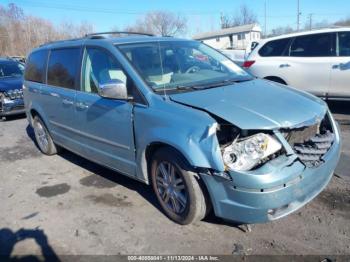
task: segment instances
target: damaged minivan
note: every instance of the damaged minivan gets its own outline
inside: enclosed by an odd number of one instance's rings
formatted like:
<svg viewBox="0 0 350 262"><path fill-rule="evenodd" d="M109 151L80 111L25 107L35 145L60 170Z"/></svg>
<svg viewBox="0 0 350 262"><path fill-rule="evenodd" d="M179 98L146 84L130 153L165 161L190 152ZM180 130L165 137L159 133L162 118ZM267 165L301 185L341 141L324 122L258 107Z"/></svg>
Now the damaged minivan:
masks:
<svg viewBox="0 0 350 262"><path fill-rule="evenodd" d="M309 202L325 188L332 176L340 156L340 141L339 130L325 102L309 94L280 84L254 78L222 54L200 42L168 37L113 32L113 38L103 34L92 34L82 38L45 44L32 51L27 60L24 85L24 97L27 117L34 130L37 145L44 154L52 155L64 148L92 161L117 171L116 175L122 174L151 185L164 213L176 223L187 224L203 219L212 208L216 216L241 223L258 223L270 221L286 216Z"/></svg>

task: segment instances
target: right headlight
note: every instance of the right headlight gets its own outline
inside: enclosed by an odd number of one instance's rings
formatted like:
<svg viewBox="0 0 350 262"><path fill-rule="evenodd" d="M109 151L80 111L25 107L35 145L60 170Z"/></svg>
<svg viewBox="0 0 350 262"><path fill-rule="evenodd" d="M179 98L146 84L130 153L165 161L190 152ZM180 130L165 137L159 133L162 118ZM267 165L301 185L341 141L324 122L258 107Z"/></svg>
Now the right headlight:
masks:
<svg viewBox="0 0 350 262"><path fill-rule="evenodd" d="M5 94L8 98L13 99L15 99L15 94L13 90L10 90L5 93Z"/></svg>
<svg viewBox="0 0 350 262"><path fill-rule="evenodd" d="M263 133L259 133L235 142L225 148L223 152L223 159L224 163L229 169L239 171L246 171L251 169L255 166L258 165L261 160L279 151L283 147L276 139L271 136Z"/></svg>

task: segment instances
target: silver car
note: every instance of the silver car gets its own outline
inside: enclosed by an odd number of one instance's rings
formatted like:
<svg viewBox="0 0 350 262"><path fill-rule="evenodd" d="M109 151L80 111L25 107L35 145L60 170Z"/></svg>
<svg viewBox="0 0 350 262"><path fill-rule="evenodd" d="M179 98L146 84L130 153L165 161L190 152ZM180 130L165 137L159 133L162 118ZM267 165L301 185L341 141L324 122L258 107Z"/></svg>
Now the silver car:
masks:
<svg viewBox="0 0 350 262"><path fill-rule="evenodd" d="M245 69L255 76L287 85L306 91L323 98L339 100L350 100L350 28L333 28L329 29L316 30L285 35L261 40L258 45L251 53L243 65Z"/></svg>

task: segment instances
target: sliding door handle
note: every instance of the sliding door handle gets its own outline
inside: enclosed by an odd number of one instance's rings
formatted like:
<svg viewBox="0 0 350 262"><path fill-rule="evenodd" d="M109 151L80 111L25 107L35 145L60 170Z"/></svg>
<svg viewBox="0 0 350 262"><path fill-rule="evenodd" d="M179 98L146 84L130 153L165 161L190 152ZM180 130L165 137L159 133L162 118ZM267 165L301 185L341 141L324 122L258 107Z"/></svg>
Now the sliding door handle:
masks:
<svg viewBox="0 0 350 262"><path fill-rule="evenodd" d="M54 97L58 97L59 99L60 95L58 93L50 92L49 95Z"/></svg>
<svg viewBox="0 0 350 262"><path fill-rule="evenodd" d="M63 99L62 102L64 105L72 105L75 103L71 100L67 99Z"/></svg>
<svg viewBox="0 0 350 262"><path fill-rule="evenodd" d="M334 64L336 65L332 65L332 69L339 69L341 65L339 64Z"/></svg>
<svg viewBox="0 0 350 262"><path fill-rule="evenodd" d="M284 64L280 64L280 66L278 67L283 68L290 67L290 64L286 64L288 63Z"/></svg>

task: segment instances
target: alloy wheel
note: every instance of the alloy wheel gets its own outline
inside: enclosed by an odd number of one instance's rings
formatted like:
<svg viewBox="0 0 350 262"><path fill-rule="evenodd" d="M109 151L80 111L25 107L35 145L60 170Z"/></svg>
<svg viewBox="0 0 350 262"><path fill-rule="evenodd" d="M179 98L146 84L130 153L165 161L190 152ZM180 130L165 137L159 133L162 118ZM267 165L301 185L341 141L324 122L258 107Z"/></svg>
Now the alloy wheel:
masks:
<svg viewBox="0 0 350 262"><path fill-rule="evenodd" d="M45 152L48 151L49 142L48 140L47 133L45 129L42 124L38 121L37 121L34 126L34 129L36 136L39 147Z"/></svg>
<svg viewBox="0 0 350 262"><path fill-rule="evenodd" d="M168 209L177 214L183 213L186 208L188 200L188 196L187 189L182 176L174 165L168 162L164 161L159 163L156 172L156 186L162 202L163 202Z"/></svg>

